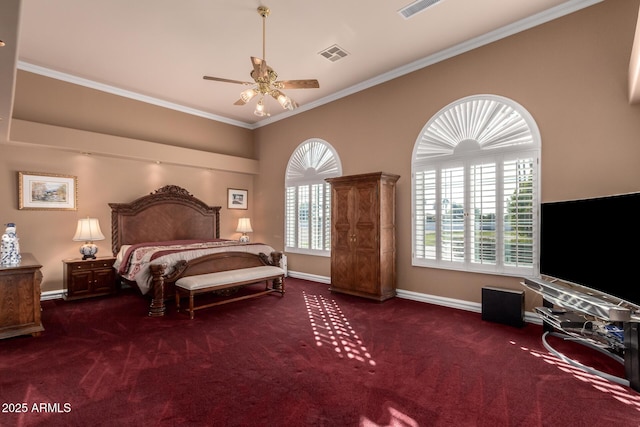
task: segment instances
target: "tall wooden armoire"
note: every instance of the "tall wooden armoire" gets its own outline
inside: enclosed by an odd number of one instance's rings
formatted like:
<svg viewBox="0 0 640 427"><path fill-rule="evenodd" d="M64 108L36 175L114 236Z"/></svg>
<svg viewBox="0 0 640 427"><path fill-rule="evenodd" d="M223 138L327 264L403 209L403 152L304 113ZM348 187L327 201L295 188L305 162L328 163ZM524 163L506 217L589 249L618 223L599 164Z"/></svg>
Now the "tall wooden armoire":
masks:
<svg viewBox="0 0 640 427"><path fill-rule="evenodd" d="M331 205L331 291L340 292L382 301L396 296L395 202L395 185L400 176L381 172L332 178L325 179L332 186Z"/></svg>

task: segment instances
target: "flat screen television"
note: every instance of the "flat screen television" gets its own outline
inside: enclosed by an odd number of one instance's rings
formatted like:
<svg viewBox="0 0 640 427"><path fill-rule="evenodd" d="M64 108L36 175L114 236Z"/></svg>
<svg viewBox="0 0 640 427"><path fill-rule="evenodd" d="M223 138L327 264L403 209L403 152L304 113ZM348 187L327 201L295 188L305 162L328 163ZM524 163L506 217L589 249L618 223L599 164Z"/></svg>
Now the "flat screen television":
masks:
<svg viewBox="0 0 640 427"><path fill-rule="evenodd" d="M640 192L622 195L566 201L542 203L541 210L540 274L575 283L616 297L640 306Z"/></svg>

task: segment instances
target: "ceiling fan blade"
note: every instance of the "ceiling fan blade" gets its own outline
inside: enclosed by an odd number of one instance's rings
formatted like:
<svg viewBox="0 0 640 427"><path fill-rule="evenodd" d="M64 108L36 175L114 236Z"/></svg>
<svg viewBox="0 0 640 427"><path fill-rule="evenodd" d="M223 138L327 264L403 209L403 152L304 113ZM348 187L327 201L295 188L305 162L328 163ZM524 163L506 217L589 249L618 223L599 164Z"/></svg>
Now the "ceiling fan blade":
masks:
<svg viewBox="0 0 640 427"><path fill-rule="evenodd" d="M319 88L319 82L314 79L308 79L306 80L296 80L276 81L275 84L278 87L284 89L298 89L315 88Z"/></svg>
<svg viewBox="0 0 640 427"><path fill-rule="evenodd" d="M234 104L235 105L240 105L238 106L244 105L246 104L245 100L244 102L241 98L237 100Z"/></svg>
<svg viewBox="0 0 640 427"><path fill-rule="evenodd" d="M268 71L266 60L259 58L255 57L251 57L251 61L253 65L254 69L251 75L255 80L265 78L267 75L267 69Z"/></svg>
<svg viewBox="0 0 640 427"><path fill-rule="evenodd" d="M252 82L247 82L229 79L207 76L203 76L203 79L208 80L230 83L248 85L252 85L256 83Z"/></svg>

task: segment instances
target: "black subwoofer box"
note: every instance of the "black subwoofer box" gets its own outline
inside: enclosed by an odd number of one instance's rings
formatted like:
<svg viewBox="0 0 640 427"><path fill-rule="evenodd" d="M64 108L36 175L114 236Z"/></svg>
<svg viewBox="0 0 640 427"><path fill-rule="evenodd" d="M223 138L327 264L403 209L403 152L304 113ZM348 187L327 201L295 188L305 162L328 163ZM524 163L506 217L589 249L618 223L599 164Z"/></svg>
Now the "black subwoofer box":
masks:
<svg viewBox="0 0 640 427"><path fill-rule="evenodd" d="M482 287L482 320L491 321L517 327L524 327L524 291L504 289L492 287Z"/></svg>

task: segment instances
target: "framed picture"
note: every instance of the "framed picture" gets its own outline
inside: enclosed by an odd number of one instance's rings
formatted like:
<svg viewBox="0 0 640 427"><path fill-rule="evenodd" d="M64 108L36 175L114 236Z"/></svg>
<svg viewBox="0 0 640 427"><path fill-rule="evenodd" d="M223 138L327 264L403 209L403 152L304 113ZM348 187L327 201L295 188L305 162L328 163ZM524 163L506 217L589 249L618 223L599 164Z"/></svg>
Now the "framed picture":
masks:
<svg viewBox="0 0 640 427"><path fill-rule="evenodd" d="M19 209L38 210L77 210L77 177L65 175L24 172L18 172L18 199Z"/></svg>
<svg viewBox="0 0 640 427"><path fill-rule="evenodd" d="M248 190L234 189L228 188L228 209L248 209Z"/></svg>

